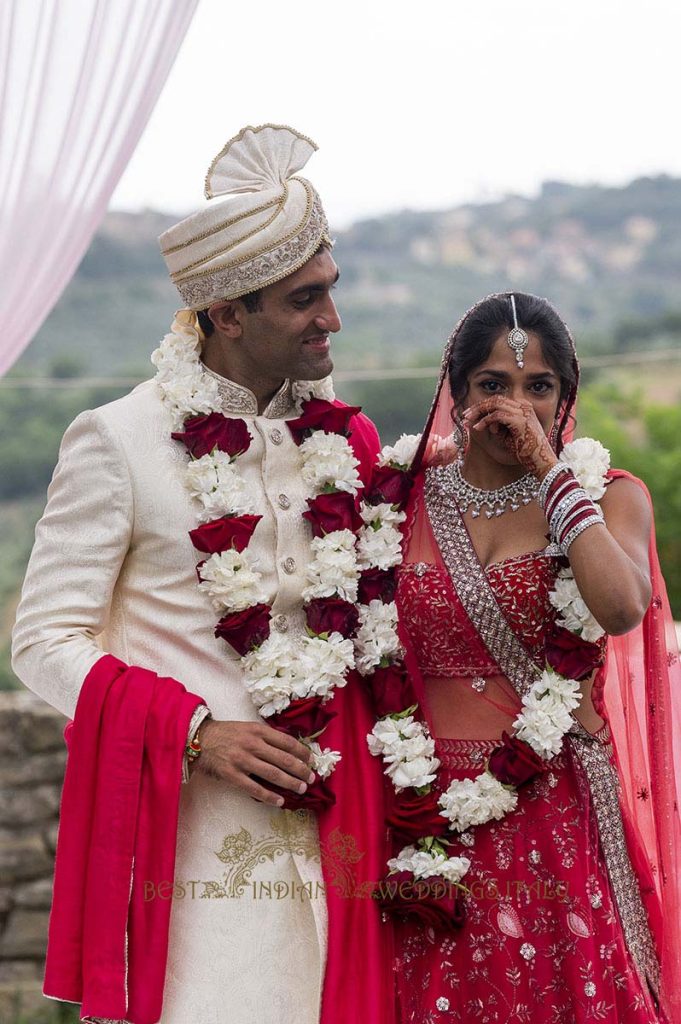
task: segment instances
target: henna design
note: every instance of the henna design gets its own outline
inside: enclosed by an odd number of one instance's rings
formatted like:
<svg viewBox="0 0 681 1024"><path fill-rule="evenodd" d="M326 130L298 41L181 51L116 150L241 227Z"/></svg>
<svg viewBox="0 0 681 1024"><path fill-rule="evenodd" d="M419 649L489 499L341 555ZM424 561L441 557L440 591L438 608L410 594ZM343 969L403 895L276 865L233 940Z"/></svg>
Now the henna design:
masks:
<svg viewBox="0 0 681 1024"><path fill-rule="evenodd" d="M477 430L497 424L502 428L501 440L508 449L517 459L521 466L541 480L556 461L556 456L531 404L527 402L497 397L492 397L468 409L464 414L464 419Z"/></svg>

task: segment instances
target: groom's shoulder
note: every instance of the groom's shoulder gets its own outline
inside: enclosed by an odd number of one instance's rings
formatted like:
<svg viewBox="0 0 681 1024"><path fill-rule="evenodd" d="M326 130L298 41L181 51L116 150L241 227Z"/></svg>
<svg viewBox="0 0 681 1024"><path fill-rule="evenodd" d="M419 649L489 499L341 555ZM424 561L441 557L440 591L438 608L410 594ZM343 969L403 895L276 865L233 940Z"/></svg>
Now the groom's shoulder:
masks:
<svg viewBox="0 0 681 1024"><path fill-rule="evenodd" d="M154 380L150 379L141 383L123 396L112 401L86 409L73 420L67 429L62 440L62 449L67 448L77 440L88 449L100 450L103 444L106 448L124 448L134 453L137 442L142 437L160 432L169 433L172 428L158 388Z"/></svg>
<svg viewBox="0 0 681 1024"><path fill-rule="evenodd" d="M94 407L91 411L95 417L111 429L118 431L122 428L129 428L137 424L148 423L165 418L167 414L162 402L159 390L154 379L150 379L142 382L125 395L112 401Z"/></svg>

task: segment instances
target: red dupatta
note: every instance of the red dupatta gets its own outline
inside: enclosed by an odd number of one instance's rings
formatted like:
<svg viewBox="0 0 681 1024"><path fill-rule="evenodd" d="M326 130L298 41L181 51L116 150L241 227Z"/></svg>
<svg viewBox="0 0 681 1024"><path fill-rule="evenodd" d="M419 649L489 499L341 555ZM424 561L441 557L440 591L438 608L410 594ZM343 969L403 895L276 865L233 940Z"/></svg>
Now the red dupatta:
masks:
<svg viewBox="0 0 681 1024"><path fill-rule="evenodd" d="M83 683L73 720L64 728L69 752L62 795L44 986L45 997L82 1004L81 1017L101 1017L143 1024L155 1024L161 1017L167 953L171 899L145 899L145 893L174 877L182 757L192 712L203 701L172 678L161 678L151 671L127 665L110 654L98 659Z"/></svg>
<svg viewBox="0 0 681 1024"><path fill-rule="evenodd" d="M347 686L335 697L339 713L324 730L323 745L342 751L342 758L331 777L336 803L320 813L319 826L322 861L329 921L328 948L320 1024L392 1024L394 1018L391 929L381 921L380 907L371 896L375 883L383 876L388 847L385 825L384 785L380 762L370 755L366 739L376 721L365 683L358 673L351 672ZM380 447L377 433L370 421L363 416L352 419L350 442L359 461L362 480L368 481Z"/></svg>

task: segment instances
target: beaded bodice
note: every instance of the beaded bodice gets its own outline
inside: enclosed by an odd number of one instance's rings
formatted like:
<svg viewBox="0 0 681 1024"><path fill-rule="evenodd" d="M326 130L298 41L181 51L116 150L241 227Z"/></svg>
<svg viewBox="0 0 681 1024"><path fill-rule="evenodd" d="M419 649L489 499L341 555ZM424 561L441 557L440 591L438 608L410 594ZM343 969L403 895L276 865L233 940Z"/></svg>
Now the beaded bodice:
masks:
<svg viewBox="0 0 681 1024"><path fill-rule="evenodd" d="M467 676L503 674L486 648L478 632L466 614L446 568L434 564L405 562L399 570L397 596L401 620L408 633L422 673L426 676ZM544 638L556 615L548 596L553 586L559 566L556 557L543 551L535 551L493 563L485 569L485 575L507 622L538 666L544 666Z"/></svg>

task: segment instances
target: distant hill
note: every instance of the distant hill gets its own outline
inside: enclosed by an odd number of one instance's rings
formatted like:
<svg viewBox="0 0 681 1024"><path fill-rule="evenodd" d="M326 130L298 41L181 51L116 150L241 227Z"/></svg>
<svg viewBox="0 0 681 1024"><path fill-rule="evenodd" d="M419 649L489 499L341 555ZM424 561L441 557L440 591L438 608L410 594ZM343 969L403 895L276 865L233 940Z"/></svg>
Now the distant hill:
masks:
<svg viewBox="0 0 681 1024"><path fill-rule="evenodd" d="M442 212L404 212L360 222L338 234L335 256L343 271L337 295L345 326L335 351L339 368L429 363L462 312L481 295L511 287L548 296L575 330L581 351L610 351L636 343L639 320L648 326L644 345L681 344L681 180L662 176L638 179L624 188L584 187L547 181L536 199L511 196L497 202L462 206ZM139 214L109 213L64 296L16 368L16 372L43 372L59 361L79 365L86 373L150 373L148 354L164 332L179 301L165 273L155 238L178 218L151 211ZM650 322L660 325L651 336Z"/></svg>

